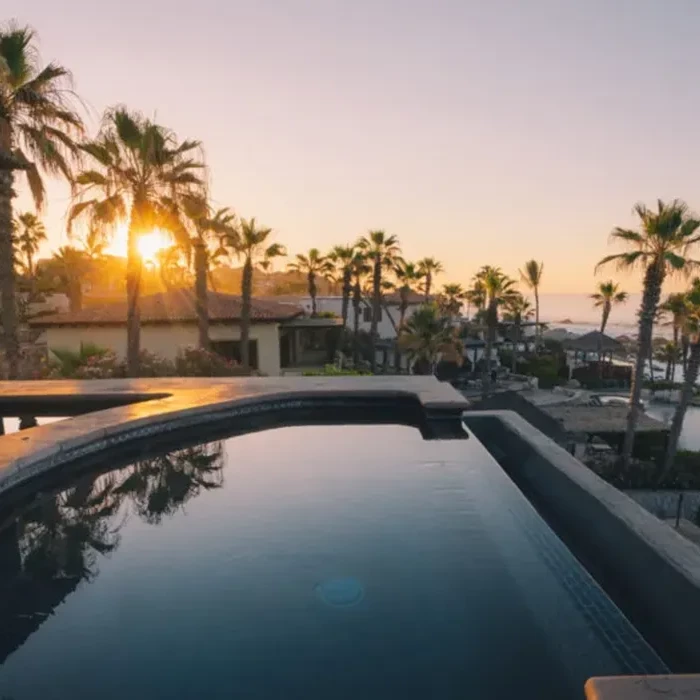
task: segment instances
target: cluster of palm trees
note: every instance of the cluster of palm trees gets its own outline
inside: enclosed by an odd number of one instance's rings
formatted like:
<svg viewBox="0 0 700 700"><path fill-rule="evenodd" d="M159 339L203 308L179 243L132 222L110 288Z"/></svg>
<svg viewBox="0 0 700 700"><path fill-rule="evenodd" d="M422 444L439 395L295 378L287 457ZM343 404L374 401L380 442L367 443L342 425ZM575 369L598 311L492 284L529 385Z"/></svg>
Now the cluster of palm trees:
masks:
<svg viewBox="0 0 700 700"><path fill-rule="evenodd" d="M435 295L435 279L443 270L442 263L431 256L414 262L404 260L398 238L381 230L372 230L352 244L335 246L325 255L317 247L296 256L288 265L288 269L305 276L313 315L318 313L318 279L328 280L340 289L342 299L341 308L342 328L348 330L351 307L353 312L354 360L358 360L358 339L362 307L370 309L370 336L372 343L371 359L372 369L376 370L376 347L379 320L384 309L405 349L433 365L435 360L435 351L429 351L420 343L409 340L413 334L427 335L420 323L432 324L433 332L439 327L438 338L430 343L431 347L445 349L452 334L450 320L458 316L467 294L460 284L445 284L439 293ZM422 294L425 306L418 319L408 318L407 313L418 291ZM399 317L397 323L388 311L387 292L396 294Z"/></svg>
<svg viewBox="0 0 700 700"><path fill-rule="evenodd" d="M690 256L700 240L700 220L692 215L686 203L677 199L670 202L658 200L656 210L639 203L634 210L639 219L638 230L614 228L610 239L625 246L625 251L606 256L598 263L598 267L614 264L620 269L640 269L643 273L643 293L638 315L639 323L637 353L632 379L628 417L622 457L624 468L628 468L632 458L636 427L638 422L645 364L652 352L653 327L662 311L673 314L674 344L677 351L681 348L678 338L683 337L682 345L690 348L680 401L672 422L664 464L665 473L672 467L685 414L693 394L700 364L700 280L693 280L688 291L679 295L671 295L663 305L661 299L664 282L669 278L681 274L690 275L700 264ZM608 304L622 301L618 290L610 289L608 296ZM608 319L603 301L604 321Z"/></svg>
<svg viewBox="0 0 700 700"><path fill-rule="evenodd" d="M179 139L171 130L133 110L119 105L106 110L97 137L88 138L68 70L56 63L40 65L34 35L30 28L10 25L0 29L0 299L2 303L2 323L8 378L17 378L20 358L16 288L16 260L19 252L30 276L43 229L24 214L13 221L13 203L17 178L26 180L38 213L44 204L43 175L60 176L69 182L74 196L68 214L69 234L80 219L87 225L85 252L101 250L119 225L128 225L126 280L127 302L127 361L130 373L137 375L140 345L139 301L142 277L142 263L138 248L139 237L156 229L167 230L186 255L194 254L198 314L201 344L207 345L206 261L221 249L244 260L242 352L243 364L249 365L248 328L244 319L250 319L250 287L254 268L285 252L280 246L268 242L272 230L257 225L255 220L239 219L228 209L213 210L208 197L207 171L199 141Z"/></svg>

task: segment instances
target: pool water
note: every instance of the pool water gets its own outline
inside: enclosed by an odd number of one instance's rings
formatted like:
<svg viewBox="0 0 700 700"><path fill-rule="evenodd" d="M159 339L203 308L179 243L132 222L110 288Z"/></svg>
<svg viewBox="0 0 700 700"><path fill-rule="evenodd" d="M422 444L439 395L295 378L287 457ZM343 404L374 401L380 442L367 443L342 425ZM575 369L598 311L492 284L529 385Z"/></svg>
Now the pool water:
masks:
<svg viewBox="0 0 700 700"><path fill-rule="evenodd" d="M68 491L42 494L10 519L0 533L0 696L19 699L82 698L353 698L562 698L581 697L584 680L593 675L664 672L665 666L558 539L478 441L424 441L413 427L387 426L285 427L182 450L98 475L80 476Z"/></svg>

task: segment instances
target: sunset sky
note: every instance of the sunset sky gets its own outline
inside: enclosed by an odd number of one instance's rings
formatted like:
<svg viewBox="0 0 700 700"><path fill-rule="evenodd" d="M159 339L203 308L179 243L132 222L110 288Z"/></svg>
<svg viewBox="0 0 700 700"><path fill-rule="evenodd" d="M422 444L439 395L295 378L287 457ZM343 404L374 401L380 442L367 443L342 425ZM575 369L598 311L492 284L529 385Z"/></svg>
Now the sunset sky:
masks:
<svg viewBox="0 0 700 700"><path fill-rule="evenodd" d="M105 107L119 102L141 110L185 137L203 139L216 201L274 228L292 253L349 241L373 227L399 235L407 259L431 254L445 262L449 280L466 282L480 264L498 264L512 274L530 256L545 261L546 292L589 292L595 261L610 251L606 239L613 225L635 225L630 211L635 201L681 197L700 210L700 2L696 0L414 0L123 0L115 4L86 0L24 0L11 6L17 20L37 29L43 60L57 59L73 71L77 91L90 107L93 132ZM66 242L64 217L68 201L68 188L52 184L46 220L53 247ZM640 287L638 278L626 282L628 290Z"/></svg>

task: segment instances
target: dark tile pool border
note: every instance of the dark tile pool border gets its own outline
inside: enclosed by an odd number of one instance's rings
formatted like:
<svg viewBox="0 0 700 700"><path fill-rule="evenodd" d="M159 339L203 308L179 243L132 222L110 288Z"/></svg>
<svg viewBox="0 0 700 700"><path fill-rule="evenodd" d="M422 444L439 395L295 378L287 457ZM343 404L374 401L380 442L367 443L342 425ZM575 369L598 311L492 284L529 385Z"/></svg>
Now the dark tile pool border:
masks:
<svg viewBox="0 0 700 700"><path fill-rule="evenodd" d="M518 415L509 411L468 412L464 416L465 425L484 445L622 610L675 671L695 672L700 666L700 635L697 630L700 619L700 549L643 509L625 494L606 483L562 448L549 439Z"/></svg>

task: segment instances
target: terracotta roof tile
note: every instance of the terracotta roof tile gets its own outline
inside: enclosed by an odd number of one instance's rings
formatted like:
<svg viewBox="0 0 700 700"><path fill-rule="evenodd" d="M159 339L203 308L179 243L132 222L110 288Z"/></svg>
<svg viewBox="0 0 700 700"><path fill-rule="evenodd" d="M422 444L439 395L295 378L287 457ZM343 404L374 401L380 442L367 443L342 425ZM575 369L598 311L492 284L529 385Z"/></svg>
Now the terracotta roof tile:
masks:
<svg viewBox="0 0 700 700"><path fill-rule="evenodd" d="M141 323L162 323L180 321L196 321L196 316L193 291L188 290L176 290L168 292L144 296L140 299ZM65 325L120 324L126 322L127 306L125 301L106 305L87 308L80 311L57 314L38 318L29 323L35 327L41 327L53 325ZM242 303L240 296L209 291L208 296L208 309L210 322L240 320ZM251 321L270 322L286 320L303 314L303 309L292 305L252 298Z"/></svg>

